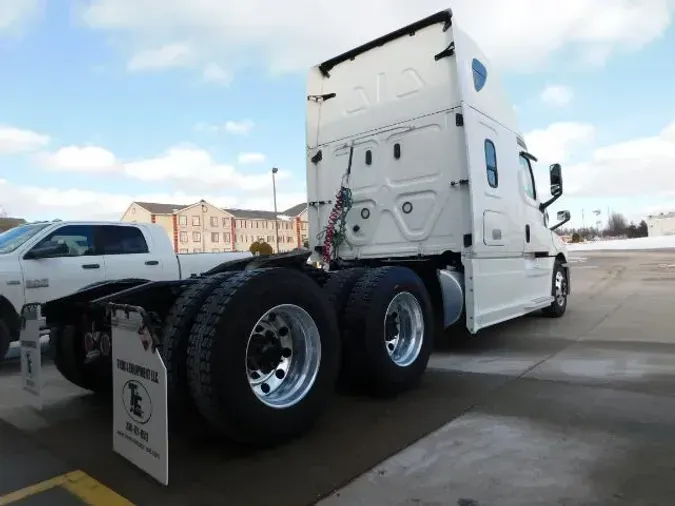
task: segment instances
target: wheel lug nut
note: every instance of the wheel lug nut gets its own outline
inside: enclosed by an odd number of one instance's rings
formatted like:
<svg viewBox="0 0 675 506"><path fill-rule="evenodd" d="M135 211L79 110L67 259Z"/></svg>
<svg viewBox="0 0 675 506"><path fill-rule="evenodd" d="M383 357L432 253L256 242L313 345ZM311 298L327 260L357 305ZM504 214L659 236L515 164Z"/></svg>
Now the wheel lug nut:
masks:
<svg viewBox="0 0 675 506"><path fill-rule="evenodd" d="M290 358L292 354L292 350L289 348L284 348L282 351L282 357L286 358Z"/></svg>
<svg viewBox="0 0 675 506"><path fill-rule="evenodd" d="M282 379L285 377L285 373L283 369L278 369L277 371L276 369L275 375L277 378L281 380Z"/></svg>

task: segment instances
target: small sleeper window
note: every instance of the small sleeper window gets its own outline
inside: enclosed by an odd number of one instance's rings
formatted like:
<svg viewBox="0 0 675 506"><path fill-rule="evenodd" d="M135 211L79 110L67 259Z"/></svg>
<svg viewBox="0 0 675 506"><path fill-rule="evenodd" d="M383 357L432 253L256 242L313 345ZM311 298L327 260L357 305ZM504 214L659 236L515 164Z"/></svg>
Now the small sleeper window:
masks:
<svg viewBox="0 0 675 506"><path fill-rule="evenodd" d="M487 177L488 184L493 188L498 188L498 172L496 150L494 143L490 140L486 139L484 143Z"/></svg>
<svg viewBox="0 0 675 506"><path fill-rule="evenodd" d="M484 87L487 79L487 70L485 66L478 60L474 58L472 62L472 70L474 86L475 90L478 92Z"/></svg>

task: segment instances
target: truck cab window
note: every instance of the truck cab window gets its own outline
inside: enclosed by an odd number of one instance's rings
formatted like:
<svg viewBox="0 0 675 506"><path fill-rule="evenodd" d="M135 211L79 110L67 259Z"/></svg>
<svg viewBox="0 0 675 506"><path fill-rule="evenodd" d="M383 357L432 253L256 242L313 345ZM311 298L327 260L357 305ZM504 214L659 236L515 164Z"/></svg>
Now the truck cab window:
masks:
<svg viewBox="0 0 675 506"><path fill-rule="evenodd" d="M68 253L58 256L63 257L73 257L89 255L95 255L95 245L93 237L93 230L91 226L83 225L69 225L57 229L39 242L35 247L41 247L50 244L66 244L68 247Z"/></svg>
<svg viewBox="0 0 675 506"><path fill-rule="evenodd" d="M486 162L487 178L490 187L494 188L498 188L498 172L496 150L494 143L490 140L486 139L484 143L485 157Z"/></svg>
<svg viewBox="0 0 675 506"><path fill-rule="evenodd" d="M522 187L525 192L531 199L536 200L536 187L533 173L531 165L529 160L525 157L521 155L519 161L520 159L520 166L519 177Z"/></svg>
<svg viewBox="0 0 675 506"><path fill-rule="evenodd" d="M139 228L131 226L101 226L99 232L100 239L104 255L137 254L149 253L149 249L145 237Z"/></svg>

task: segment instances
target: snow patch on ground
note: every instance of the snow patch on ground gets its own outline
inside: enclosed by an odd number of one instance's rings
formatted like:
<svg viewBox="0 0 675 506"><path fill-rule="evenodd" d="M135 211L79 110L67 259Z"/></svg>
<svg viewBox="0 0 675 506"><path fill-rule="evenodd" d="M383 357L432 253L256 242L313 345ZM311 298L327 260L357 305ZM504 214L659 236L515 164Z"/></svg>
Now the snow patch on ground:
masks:
<svg viewBox="0 0 675 506"><path fill-rule="evenodd" d="M675 236L662 236L658 237L647 237L634 239L614 240L570 244L566 245L569 251L613 250L638 250L661 249L675 248Z"/></svg>

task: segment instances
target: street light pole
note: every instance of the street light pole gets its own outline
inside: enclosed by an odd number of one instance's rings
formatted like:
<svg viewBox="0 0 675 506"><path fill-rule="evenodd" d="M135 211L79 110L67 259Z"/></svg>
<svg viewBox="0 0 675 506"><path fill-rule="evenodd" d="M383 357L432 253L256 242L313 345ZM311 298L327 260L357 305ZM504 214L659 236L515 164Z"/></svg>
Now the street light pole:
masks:
<svg viewBox="0 0 675 506"><path fill-rule="evenodd" d="M278 172L278 168L274 167L272 170L273 194L274 212L275 241L276 253L279 253L279 235L277 215L277 209L276 186L276 173Z"/></svg>

